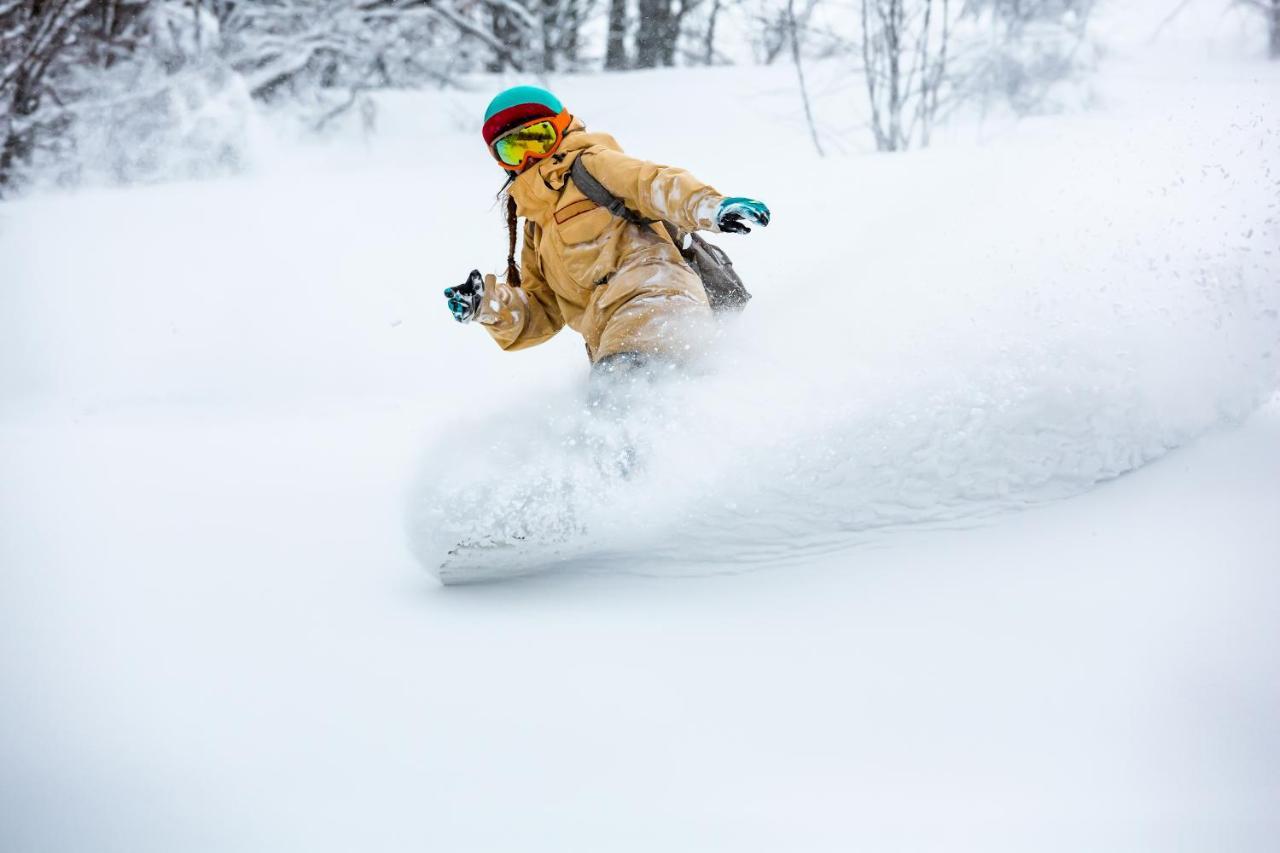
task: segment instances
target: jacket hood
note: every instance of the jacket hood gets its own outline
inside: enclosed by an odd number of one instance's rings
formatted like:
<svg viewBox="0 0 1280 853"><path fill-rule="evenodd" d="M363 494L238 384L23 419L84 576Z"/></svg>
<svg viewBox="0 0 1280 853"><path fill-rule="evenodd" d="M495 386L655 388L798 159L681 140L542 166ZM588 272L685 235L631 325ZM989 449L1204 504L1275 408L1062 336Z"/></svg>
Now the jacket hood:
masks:
<svg viewBox="0 0 1280 853"><path fill-rule="evenodd" d="M581 120L574 118L566 131L557 153L540 161L521 175L512 183L510 191L517 204L518 213L523 216L540 220L548 209L556 204L568 179L568 173L575 159L588 149L601 148L621 152L621 147L610 134L588 132Z"/></svg>

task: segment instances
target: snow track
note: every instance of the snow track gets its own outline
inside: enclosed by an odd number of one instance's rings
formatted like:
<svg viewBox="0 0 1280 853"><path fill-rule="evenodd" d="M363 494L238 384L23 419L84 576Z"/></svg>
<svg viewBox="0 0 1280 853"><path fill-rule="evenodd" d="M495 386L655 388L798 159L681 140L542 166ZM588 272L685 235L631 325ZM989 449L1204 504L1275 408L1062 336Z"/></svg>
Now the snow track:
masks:
<svg viewBox="0 0 1280 853"><path fill-rule="evenodd" d="M878 202L830 228L821 209L779 203L776 229L728 245L773 272L741 321L729 321L717 346L691 375L637 388L624 417L590 408L585 387L556 388L450 432L425 462L408 521L416 554L451 582L549 570L565 559L601 570L702 573L862 543L900 527L957 522L1066 497L1133 470L1214 427L1240 421L1277 386L1280 332L1280 183L1263 148L1240 144L1257 133L1280 139L1276 118L1246 122L1247 109L1217 138L1172 138L1152 164L1104 122L1079 136L993 154L968 152L963 172L942 155L876 167L827 189L839 197L873 196ZM617 476L618 457L636 447L643 465L626 477ZM1032 216L1020 203L1021 193L1053 201ZM846 257L842 234L866 235Z"/></svg>

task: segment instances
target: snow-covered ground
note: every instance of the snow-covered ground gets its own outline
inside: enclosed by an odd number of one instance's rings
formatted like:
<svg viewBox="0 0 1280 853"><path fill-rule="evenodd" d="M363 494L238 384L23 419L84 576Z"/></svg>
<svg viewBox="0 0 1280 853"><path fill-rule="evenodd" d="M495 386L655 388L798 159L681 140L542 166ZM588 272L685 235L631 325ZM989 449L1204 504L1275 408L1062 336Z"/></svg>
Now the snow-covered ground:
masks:
<svg viewBox="0 0 1280 853"><path fill-rule="evenodd" d="M438 292L477 265L497 269L505 251L494 173L473 133L486 92L389 97L364 149L293 149L241 180L38 197L0 207L0 850L1273 850L1280 837L1280 270L1280 68L1186 45L1188 24L1175 21L1154 45L1111 51L1090 113L1007 125L955 123L937 148L904 156L811 155L788 68L681 72L679 86L695 95L667 126L645 109L675 88L670 73L553 80L573 109L641 156L683 164L724 190L768 199L776 224L746 239L723 238L757 297L739 325L727 330L709 375L670 387L633 421L646 466L625 484L581 473L583 352L570 332L538 350L504 355L479 330L453 325ZM444 589L424 570L470 521L448 514L462 504L488 525L524 510L591 521L572 559L516 582ZM785 159L740 142L766 115Z"/></svg>

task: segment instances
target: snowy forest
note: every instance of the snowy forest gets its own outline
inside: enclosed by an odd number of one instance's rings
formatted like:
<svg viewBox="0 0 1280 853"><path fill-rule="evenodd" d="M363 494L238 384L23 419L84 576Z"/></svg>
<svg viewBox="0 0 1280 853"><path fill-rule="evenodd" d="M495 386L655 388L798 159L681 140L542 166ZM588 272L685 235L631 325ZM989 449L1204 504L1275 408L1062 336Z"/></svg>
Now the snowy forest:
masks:
<svg viewBox="0 0 1280 853"><path fill-rule="evenodd" d="M368 95L383 90L474 86L477 71L541 74L737 64L794 64L808 120L814 121L804 80L805 61L837 59L847 74L860 76L871 110L868 128L877 149L891 151L928 144L933 124L963 101L995 99L1021 115L1046 108L1054 85L1085 71L1095 59L1088 26L1095 0L636 0L70 0L5 0L0 5L0 194L8 194L34 174L66 186L85 178L118 182L235 171L244 155L243 116L259 106L288 110L315 129L375 109ZM1271 58L1280 60L1280 0L1234 0L1268 44ZM822 151L821 133L815 128L812 143Z"/></svg>
<svg viewBox="0 0 1280 853"><path fill-rule="evenodd" d="M1275 853L1280 820L1280 0L0 0L0 853L597 852L605 853ZM701 313L696 336L602 388L600 341L638 329L664 347L680 310ZM688 253L723 251L752 298L715 315ZM572 153L623 206L589 196ZM671 216L707 243L659 227Z"/></svg>

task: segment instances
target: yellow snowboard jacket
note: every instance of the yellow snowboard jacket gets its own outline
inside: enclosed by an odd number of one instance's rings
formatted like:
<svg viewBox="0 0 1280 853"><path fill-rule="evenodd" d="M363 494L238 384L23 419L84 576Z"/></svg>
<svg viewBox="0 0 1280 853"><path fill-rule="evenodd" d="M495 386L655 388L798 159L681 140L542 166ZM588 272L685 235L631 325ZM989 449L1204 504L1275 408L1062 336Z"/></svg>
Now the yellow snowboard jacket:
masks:
<svg viewBox="0 0 1280 853"><path fill-rule="evenodd" d="M575 118L556 153L521 173L509 189L524 220L520 287L485 276L484 299L475 317L505 351L541 344L567 325L583 335L592 363L621 352L657 353L677 357L688 354L706 331L712 316L702 284L659 223L643 226L627 222L587 199L568 177L574 158L581 157L594 178L643 218L669 222L685 230L717 230L715 217L723 196L685 171L627 157L611 135L588 133Z"/></svg>

